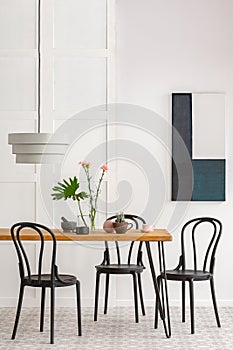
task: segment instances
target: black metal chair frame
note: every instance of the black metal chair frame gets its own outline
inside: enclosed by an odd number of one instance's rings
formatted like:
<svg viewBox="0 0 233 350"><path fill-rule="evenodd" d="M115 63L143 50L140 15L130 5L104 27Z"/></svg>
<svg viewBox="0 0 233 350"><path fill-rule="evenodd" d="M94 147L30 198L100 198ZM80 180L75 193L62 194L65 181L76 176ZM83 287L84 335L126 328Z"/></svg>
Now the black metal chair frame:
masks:
<svg viewBox="0 0 233 350"><path fill-rule="evenodd" d="M99 291L100 277L101 273L106 275L105 286L104 314L107 314L108 299L109 289L109 279L111 274L128 274L132 275L133 279L134 300L135 312L135 321L139 323L138 306L138 294L137 287L139 288L139 292L142 314L145 315L145 309L144 305L142 287L141 278L141 274L145 268L142 261L142 243L144 242L139 242L137 254L136 264L132 264L131 261L134 244L136 242L131 242L129 249L128 255L127 264L122 264L121 261L120 248L118 243L116 240L115 245L117 256L117 264L112 264L110 260L110 255L108 242L105 242L104 260L101 264L96 266L96 279L95 298L94 317L94 321L97 321L98 309ZM125 218L128 219L134 223L136 229L139 229L138 220L145 224L145 220L137 215L125 214ZM116 216L111 216L106 220L112 220L116 218Z"/></svg>
<svg viewBox="0 0 233 350"><path fill-rule="evenodd" d="M217 325L219 327L221 327L217 306L214 283L214 277L215 255L222 232L222 223L217 219L209 217L202 217L200 218L196 218L189 221L183 226L181 233L181 253L178 266L173 270L166 270L165 274L161 273L157 278L158 283L158 287L160 287L162 280L166 277L167 280L179 281L182 282L182 322L185 322L185 282L189 282L190 300L191 331L193 335L195 331L194 318L194 297L193 282L198 281L210 281L210 285L213 304ZM206 251L203 266L201 270L197 270L197 251L195 237L195 232L198 226L203 223L210 223L213 227L213 234ZM192 270L186 268L185 239L185 234L190 226L192 230L193 266ZM158 325L158 299L156 299L155 318L155 329ZM209 268L206 267L209 261Z"/></svg>
<svg viewBox="0 0 233 350"><path fill-rule="evenodd" d="M42 292L41 297L40 332L43 332L44 324L45 294L46 288L50 288L51 294L50 323L50 343L54 344L54 320L55 298L55 288L76 285L77 301L78 334L80 337L82 333L81 328L81 311L80 288L80 283L74 275L65 275L63 274L59 275L58 268L56 264L56 251L57 253L56 239L54 233L48 228L41 224L26 222L15 223L11 228L11 234L17 253L19 264L20 281L21 279L19 296L15 322L12 335L12 339L15 339L18 326L24 293L25 286L41 288ZM24 228L34 230L35 233L38 233L40 241L40 246L38 266L38 274L32 274L29 260L20 237L21 232ZM42 271L43 256L44 250L44 233L49 234L51 237L52 242L51 265L50 274L43 274Z"/></svg>

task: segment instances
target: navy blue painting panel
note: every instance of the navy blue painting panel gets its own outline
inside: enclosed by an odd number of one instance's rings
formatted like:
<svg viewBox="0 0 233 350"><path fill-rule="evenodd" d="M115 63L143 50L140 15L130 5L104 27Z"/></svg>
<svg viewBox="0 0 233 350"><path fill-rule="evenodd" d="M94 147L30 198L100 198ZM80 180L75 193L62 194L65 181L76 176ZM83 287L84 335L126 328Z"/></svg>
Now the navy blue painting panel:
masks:
<svg viewBox="0 0 233 350"><path fill-rule="evenodd" d="M172 198L173 201L190 201L192 194L192 186L193 182L192 175L191 163L192 151L192 93L172 93L172 123L173 127L172 134Z"/></svg>
<svg viewBox="0 0 233 350"><path fill-rule="evenodd" d="M178 199L178 190L179 186L178 175L175 163L172 159L172 201L177 201Z"/></svg>
<svg viewBox="0 0 233 350"><path fill-rule="evenodd" d="M225 160L219 159L209 160L202 159L198 160L192 160L193 166L193 170L194 178L192 200L195 201L225 201Z"/></svg>
<svg viewBox="0 0 233 350"><path fill-rule="evenodd" d="M179 134L183 140L185 145L189 152L191 158L192 156L192 93L172 93L172 124L176 129ZM173 136L173 153L175 156L176 150L176 142Z"/></svg>
<svg viewBox="0 0 233 350"><path fill-rule="evenodd" d="M193 173L191 160L188 161L190 162L180 162L176 163L172 160L172 201L191 201L192 199L193 176Z"/></svg>

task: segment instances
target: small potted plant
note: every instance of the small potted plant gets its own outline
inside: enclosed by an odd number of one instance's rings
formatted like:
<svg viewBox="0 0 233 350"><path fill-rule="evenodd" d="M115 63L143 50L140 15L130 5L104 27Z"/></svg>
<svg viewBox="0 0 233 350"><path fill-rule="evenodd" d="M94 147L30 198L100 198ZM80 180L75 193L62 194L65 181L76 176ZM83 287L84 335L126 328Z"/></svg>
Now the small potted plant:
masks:
<svg viewBox="0 0 233 350"><path fill-rule="evenodd" d="M134 225L131 223L129 223L125 221L125 217L123 212L119 212L121 213L116 214L116 219L114 223L113 221L113 227L116 233L124 233L130 229Z"/></svg>

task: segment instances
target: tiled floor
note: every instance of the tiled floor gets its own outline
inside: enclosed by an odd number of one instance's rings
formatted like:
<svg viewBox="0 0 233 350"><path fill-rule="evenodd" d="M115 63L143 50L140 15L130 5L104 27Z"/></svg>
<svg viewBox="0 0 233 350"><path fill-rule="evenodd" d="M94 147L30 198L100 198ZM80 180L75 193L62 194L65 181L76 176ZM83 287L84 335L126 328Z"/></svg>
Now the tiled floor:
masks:
<svg viewBox="0 0 233 350"><path fill-rule="evenodd" d="M116 350L128 350L133 349L137 350L168 349L176 350L203 349L216 350L233 349L233 308L220 308L220 315L222 324L222 328L217 328L212 308L196 308L196 335L190 335L190 327L188 313L187 309L187 323L183 324L180 321L180 310L177 308L171 308L172 324L172 339L167 339L164 334L161 322L160 322L158 331L153 329L153 308L147 308L147 314L145 317L141 316L139 325L134 322L134 317L133 308L111 308L108 315L103 315L100 311L98 323L93 322L93 308L82 308L83 334L81 338L76 335L76 316L75 309L71 308L57 308L56 312L55 327L55 345L49 345L49 315L47 309L45 323L45 333L38 332L39 326L39 309L35 308L23 308L17 336L15 341L10 340L14 320L15 312L15 308L1 308L0 313L0 349L20 349L22 350L31 349L35 350L40 349L74 349L89 350L93 349Z"/></svg>

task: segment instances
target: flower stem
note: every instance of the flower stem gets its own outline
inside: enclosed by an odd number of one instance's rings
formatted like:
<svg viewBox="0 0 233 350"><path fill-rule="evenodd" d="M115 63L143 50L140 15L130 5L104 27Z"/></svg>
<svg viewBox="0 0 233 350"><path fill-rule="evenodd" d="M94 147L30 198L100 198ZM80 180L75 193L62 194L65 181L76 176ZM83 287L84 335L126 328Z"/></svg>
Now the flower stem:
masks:
<svg viewBox="0 0 233 350"><path fill-rule="evenodd" d="M88 226L83 215L82 209L81 208L81 204L79 200L78 201L78 206L81 217L83 222L86 227Z"/></svg>
<svg viewBox="0 0 233 350"><path fill-rule="evenodd" d="M91 230L95 230L95 221L96 211L94 208L90 213L91 228Z"/></svg>
<svg viewBox="0 0 233 350"><path fill-rule="evenodd" d="M95 202L95 209L97 209L97 202L100 190L101 184L103 180L103 178L105 171L103 170L100 178L99 181L96 193Z"/></svg>
<svg viewBox="0 0 233 350"><path fill-rule="evenodd" d="M89 196L90 208L91 212L94 208L93 203L93 199L91 185L91 178L89 172L89 167L83 167L84 170L87 178L88 186Z"/></svg>
<svg viewBox="0 0 233 350"><path fill-rule="evenodd" d="M97 205L98 197L100 193L100 189L103 179L105 171L103 168L103 170L96 189L96 192L93 196L93 191L91 187L91 177L89 171L89 166L83 165L82 165L87 179L89 195L90 213L89 215L91 224L91 229L94 230L95 228L95 219L97 211ZM81 216L84 222L84 219L81 213Z"/></svg>

